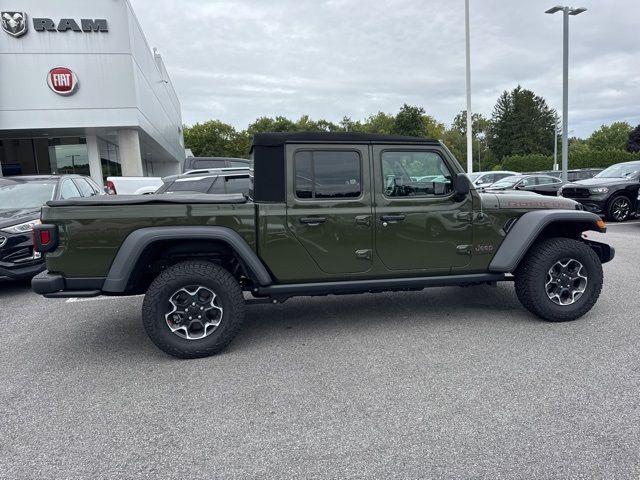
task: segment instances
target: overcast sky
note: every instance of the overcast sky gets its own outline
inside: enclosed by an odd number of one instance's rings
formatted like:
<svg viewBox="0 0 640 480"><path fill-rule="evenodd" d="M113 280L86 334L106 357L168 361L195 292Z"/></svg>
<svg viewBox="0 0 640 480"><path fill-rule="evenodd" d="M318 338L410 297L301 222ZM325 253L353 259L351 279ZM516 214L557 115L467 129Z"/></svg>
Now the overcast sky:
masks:
<svg viewBox="0 0 640 480"><path fill-rule="evenodd" d="M422 106L431 115L448 126L457 112L465 108L464 0L226 0L130 0L151 46L158 47L181 102L184 124L217 118L242 129L257 117L282 115L294 119L304 114L337 122L345 115L359 120L378 111L396 113L403 103ZM544 15L555 0L471 0L471 55L472 111L489 116L500 92L520 84L545 98L551 107L562 110L562 14ZM570 18L570 71L569 124L574 136L587 136L602 124L624 120L636 126L640 121L640 0L585 0L573 6L587 6L588 12Z"/></svg>

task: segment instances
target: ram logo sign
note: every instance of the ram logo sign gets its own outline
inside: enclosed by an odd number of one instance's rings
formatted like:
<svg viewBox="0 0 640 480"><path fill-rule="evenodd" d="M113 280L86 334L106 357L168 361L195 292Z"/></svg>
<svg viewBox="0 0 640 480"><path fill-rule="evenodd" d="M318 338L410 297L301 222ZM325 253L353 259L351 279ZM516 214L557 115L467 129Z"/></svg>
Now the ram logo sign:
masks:
<svg viewBox="0 0 640 480"><path fill-rule="evenodd" d="M52 91L60 95L67 96L71 95L76 91L78 84L78 80L74 72L68 68L64 67L55 67L48 72L47 82Z"/></svg>
<svg viewBox="0 0 640 480"><path fill-rule="evenodd" d="M94 32L108 32L108 24L106 19L88 19L84 18L77 21L72 18L63 18L57 21L57 22L50 18L40 17L34 17L32 20L34 30L38 32L64 32L69 31L89 33ZM4 11L0 13L0 20L3 30L10 35L17 37L24 35L28 31L27 20L27 14L24 12Z"/></svg>
<svg viewBox="0 0 640 480"><path fill-rule="evenodd" d="M3 30L10 35L18 38L27 32L27 16L25 12L2 11L4 12L0 12L0 20Z"/></svg>

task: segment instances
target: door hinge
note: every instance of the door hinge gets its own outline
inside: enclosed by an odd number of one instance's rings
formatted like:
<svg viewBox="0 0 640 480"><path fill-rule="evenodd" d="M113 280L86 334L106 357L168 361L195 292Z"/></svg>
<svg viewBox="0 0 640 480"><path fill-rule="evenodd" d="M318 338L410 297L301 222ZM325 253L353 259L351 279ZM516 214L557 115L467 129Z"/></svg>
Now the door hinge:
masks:
<svg viewBox="0 0 640 480"><path fill-rule="evenodd" d="M372 256L372 250L370 249L361 249L355 251L355 255L357 259L360 259L371 260Z"/></svg>

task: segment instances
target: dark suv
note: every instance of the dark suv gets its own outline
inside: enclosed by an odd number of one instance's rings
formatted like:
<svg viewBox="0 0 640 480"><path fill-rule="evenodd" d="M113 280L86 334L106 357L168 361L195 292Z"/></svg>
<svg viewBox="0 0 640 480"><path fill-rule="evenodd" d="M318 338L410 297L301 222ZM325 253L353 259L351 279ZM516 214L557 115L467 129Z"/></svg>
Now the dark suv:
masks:
<svg viewBox="0 0 640 480"><path fill-rule="evenodd" d="M0 177L0 278L23 279L30 278L44 269L44 262L39 253L34 251L31 232L39 220L41 207L48 201L81 197L88 197L105 194L101 188L90 178L77 175L68 175L58 176L41 176Z"/></svg>
<svg viewBox="0 0 640 480"><path fill-rule="evenodd" d="M579 201L589 211L604 215L610 220L619 222L627 220L637 209L637 199L640 186L640 161L633 161L613 165L599 173L593 178L566 184L559 191L559 195Z"/></svg>

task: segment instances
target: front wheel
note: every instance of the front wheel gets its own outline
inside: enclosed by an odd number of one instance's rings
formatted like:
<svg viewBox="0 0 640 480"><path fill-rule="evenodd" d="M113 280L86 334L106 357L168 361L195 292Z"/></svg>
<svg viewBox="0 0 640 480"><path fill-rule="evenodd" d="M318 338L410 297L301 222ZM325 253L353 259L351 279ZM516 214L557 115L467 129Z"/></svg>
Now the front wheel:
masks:
<svg viewBox="0 0 640 480"><path fill-rule="evenodd" d="M568 321L577 319L589 311L596 302L602 289L603 275L600 259L590 247L581 241L565 238L549 238L532 247L515 272L515 288L517 296L523 306L531 312L548 321Z"/></svg>
<svg viewBox="0 0 640 480"><path fill-rule="evenodd" d="M245 311L244 299L237 281L229 272L217 265L206 262L182 262L169 267L160 274L151 284L144 298L142 316L144 328L153 343L166 353L179 358L196 358L210 356L223 350L237 334L243 322Z"/></svg>
<svg viewBox="0 0 640 480"><path fill-rule="evenodd" d="M632 209L632 202L627 196L623 195L616 195L610 202L607 211L607 216L611 221L621 222L626 221L630 217Z"/></svg>

